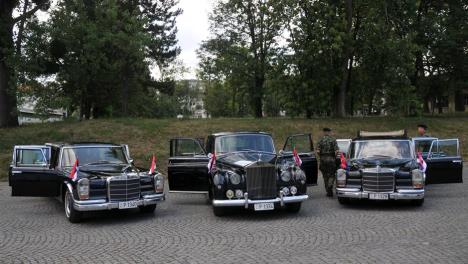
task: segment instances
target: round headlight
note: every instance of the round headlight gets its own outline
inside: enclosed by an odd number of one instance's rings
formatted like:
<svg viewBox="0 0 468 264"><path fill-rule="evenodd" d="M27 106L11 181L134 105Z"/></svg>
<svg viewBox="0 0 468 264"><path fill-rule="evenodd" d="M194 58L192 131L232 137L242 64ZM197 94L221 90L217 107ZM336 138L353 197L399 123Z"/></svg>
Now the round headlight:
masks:
<svg viewBox="0 0 468 264"><path fill-rule="evenodd" d="M232 190L228 190L226 193L226 197L229 199L230 199L234 197L234 192Z"/></svg>
<svg viewBox="0 0 468 264"><path fill-rule="evenodd" d="M238 174L234 172L230 172L229 175L230 182L234 185L236 185L240 184L241 180L241 176Z"/></svg>
<svg viewBox="0 0 468 264"><path fill-rule="evenodd" d="M281 172L281 180L285 182L289 182L291 179L291 172L289 170L285 170Z"/></svg>
<svg viewBox="0 0 468 264"><path fill-rule="evenodd" d="M294 186L293 185L290 189L291 194L294 195L297 193L297 188Z"/></svg>

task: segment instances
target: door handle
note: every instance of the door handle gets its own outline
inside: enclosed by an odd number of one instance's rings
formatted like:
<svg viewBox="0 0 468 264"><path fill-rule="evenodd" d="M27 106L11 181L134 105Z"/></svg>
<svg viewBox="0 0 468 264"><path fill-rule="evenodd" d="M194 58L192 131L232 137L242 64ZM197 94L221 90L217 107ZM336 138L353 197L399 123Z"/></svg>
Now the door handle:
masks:
<svg viewBox="0 0 468 264"><path fill-rule="evenodd" d="M454 160L451 162L456 163L462 163L462 160Z"/></svg>
<svg viewBox="0 0 468 264"><path fill-rule="evenodd" d="M12 173L13 174L19 174L23 172L21 171L13 170Z"/></svg>

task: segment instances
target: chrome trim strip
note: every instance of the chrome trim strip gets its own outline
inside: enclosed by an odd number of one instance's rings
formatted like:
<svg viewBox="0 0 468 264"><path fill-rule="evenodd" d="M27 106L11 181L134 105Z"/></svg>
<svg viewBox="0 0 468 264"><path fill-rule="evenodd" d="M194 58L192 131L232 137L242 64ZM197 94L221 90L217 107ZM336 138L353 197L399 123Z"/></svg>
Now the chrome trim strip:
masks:
<svg viewBox="0 0 468 264"><path fill-rule="evenodd" d="M208 191L173 191L169 190L169 193L182 193L197 194L208 194Z"/></svg>
<svg viewBox="0 0 468 264"><path fill-rule="evenodd" d="M218 207L224 207L245 206L262 203L279 203L283 202L284 204L302 202L308 199L310 197L307 195L298 195L296 196L288 196L281 198L279 197L274 199L258 200L245 199L225 200L213 200L213 206Z"/></svg>
<svg viewBox="0 0 468 264"><path fill-rule="evenodd" d="M104 210L117 209L119 206L119 202L108 202L104 199L98 199L96 200L86 200L80 201L78 200L74 200L74 206L75 210L80 211L95 211ZM159 203L165 201L165 194L163 193L147 195L142 196L144 197L136 201L138 206L145 206Z"/></svg>
<svg viewBox="0 0 468 264"><path fill-rule="evenodd" d="M419 199L423 199L425 195L425 189L401 189L394 192L375 192L381 194L385 194L385 193L389 195L389 200L406 200ZM336 195L339 197L359 199L368 199L370 193L374 192L364 192L357 188L336 188Z"/></svg>

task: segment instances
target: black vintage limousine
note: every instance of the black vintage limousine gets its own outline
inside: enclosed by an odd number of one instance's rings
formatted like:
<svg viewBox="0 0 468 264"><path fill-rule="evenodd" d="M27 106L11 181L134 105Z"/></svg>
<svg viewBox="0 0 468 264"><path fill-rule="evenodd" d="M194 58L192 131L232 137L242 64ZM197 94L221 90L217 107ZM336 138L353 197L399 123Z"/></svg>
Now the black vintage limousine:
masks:
<svg viewBox="0 0 468 264"><path fill-rule="evenodd" d="M140 211L148 213L154 212L157 203L165 200L164 187L164 177L156 171L150 173L146 170L135 167L130 157L128 146L103 143L76 143L68 144L24 145L14 147L12 162L9 169L9 184L12 190L12 196L58 197L64 203L65 215L70 222L80 222L83 212L102 210L140 208Z"/></svg>
<svg viewBox="0 0 468 264"><path fill-rule="evenodd" d="M341 162L344 166L337 170L336 194L340 203L344 204L353 199L394 200L411 200L414 204L419 206L424 203L425 191L425 184L446 183L461 183L463 164L459 149L458 139L441 140L434 138L416 138L410 139L407 135L405 130L386 132L375 132L359 131L357 137L350 141L347 150L346 161Z"/></svg>
<svg viewBox="0 0 468 264"><path fill-rule="evenodd" d="M307 185L317 184L317 163L310 134L302 134L290 136L287 140L282 150L277 155L271 134L261 132L225 132L209 135L205 145L201 139L185 138L178 138L170 140L170 156L168 164L168 172L169 188L171 192L207 193L216 216L224 215L228 207L242 207L258 211L267 210L283 207L292 212L299 212L302 202L308 199L307 190ZM302 162L299 167L294 160L294 148ZM214 165L209 169L209 163Z"/></svg>

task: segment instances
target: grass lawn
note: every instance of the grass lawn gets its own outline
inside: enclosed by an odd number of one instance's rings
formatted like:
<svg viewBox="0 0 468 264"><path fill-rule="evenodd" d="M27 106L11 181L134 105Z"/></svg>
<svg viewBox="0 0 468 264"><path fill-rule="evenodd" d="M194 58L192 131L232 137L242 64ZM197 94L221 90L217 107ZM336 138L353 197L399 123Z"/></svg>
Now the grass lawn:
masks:
<svg viewBox="0 0 468 264"><path fill-rule="evenodd" d="M359 129L374 131L396 130L406 128L411 136L416 135L416 124L421 123L428 124L430 135L442 138L459 138L461 142L462 153L464 157L468 157L468 116L445 116L443 117L428 117L408 118L386 117L349 118L339 119L310 119L270 118L259 119L241 118L179 120L173 119L107 119L83 121L69 121L53 123L28 125L17 128L0 129L0 180L6 180L8 171L8 165L11 159L12 149L15 144L42 144L46 142L67 142L90 141L110 142L129 145L132 157L135 161L136 165L144 167L149 166L152 153L156 154L160 168L165 174L169 149L169 138L180 136L193 137L205 137L211 133L223 131L264 131L272 133L276 144L277 150L281 149L287 136L291 134L309 132L313 133L314 143L321 136L321 128L326 126L332 128L337 138L353 138Z"/></svg>

